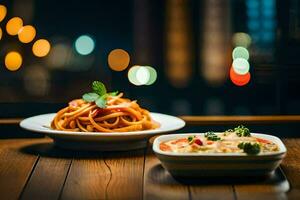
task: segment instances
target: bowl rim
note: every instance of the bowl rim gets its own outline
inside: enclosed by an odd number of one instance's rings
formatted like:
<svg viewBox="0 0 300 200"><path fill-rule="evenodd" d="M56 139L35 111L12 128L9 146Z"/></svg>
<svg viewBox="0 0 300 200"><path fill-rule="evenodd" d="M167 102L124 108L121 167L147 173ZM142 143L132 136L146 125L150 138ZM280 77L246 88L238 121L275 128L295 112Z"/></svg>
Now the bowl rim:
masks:
<svg viewBox="0 0 300 200"><path fill-rule="evenodd" d="M173 134L163 135L156 137L153 143L152 149L156 154L174 157L248 157L246 158L255 157L268 157L272 156L285 155L287 151L287 150L284 144L281 139L275 136L266 134L258 133L252 133L251 131L251 135L254 136L270 140L278 145L279 145L280 150L277 152L273 152L263 153L256 155L249 155L245 153L185 153L167 152L160 150L159 145L161 142L178 138L187 137L193 135L202 135L205 133L187 133ZM221 132L215 132L218 133L223 133Z"/></svg>

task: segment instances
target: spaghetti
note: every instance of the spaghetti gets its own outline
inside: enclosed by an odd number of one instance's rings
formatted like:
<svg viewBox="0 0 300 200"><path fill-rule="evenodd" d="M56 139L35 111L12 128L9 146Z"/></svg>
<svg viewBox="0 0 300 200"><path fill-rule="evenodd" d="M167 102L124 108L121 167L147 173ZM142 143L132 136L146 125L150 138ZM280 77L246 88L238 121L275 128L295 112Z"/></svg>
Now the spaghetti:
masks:
<svg viewBox="0 0 300 200"><path fill-rule="evenodd" d="M98 107L94 102L88 102L82 99L77 99L70 102L68 106L60 110L56 115L53 120L51 124L51 128L57 130L67 131L82 132L122 132L137 131L154 129L159 127L158 123L152 120L148 110L141 108L136 101L132 101L128 99L122 97L124 93L119 93L121 94L114 96L109 94L107 97L106 107L102 108Z"/></svg>

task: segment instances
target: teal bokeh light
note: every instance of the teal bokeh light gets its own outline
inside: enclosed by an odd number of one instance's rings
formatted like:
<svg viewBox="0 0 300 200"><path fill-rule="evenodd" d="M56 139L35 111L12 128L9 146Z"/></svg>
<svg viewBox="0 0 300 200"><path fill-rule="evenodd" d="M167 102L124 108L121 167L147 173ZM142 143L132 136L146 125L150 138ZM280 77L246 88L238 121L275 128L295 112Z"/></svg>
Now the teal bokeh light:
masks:
<svg viewBox="0 0 300 200"><path fill-rule="evenodd" d="M90 36L86 35L81 35L83 36L78 37L76 41L75 42L75 48L78 53L82 55L86 55L91 54L95 47L95 43L94 41Z"/></svg>
<svg viewBox="0 0 300 200"><path fill-rule="evenodd" d="M151 85L155 82L157 78L157 72L156 71L153 67L149 66L145 66L147 67L150 74L150 76L149 81L145 84L147 85Z"/></svg>
<svg viewBox="0 0 300 200"><path fill-rule="evenodd" d="M247 49L243 47L237 46L239 47L234 48L233 53L232 51L232 56L233 60L239 58L243 58L247 60L249 59L249 53Z"/></svg>

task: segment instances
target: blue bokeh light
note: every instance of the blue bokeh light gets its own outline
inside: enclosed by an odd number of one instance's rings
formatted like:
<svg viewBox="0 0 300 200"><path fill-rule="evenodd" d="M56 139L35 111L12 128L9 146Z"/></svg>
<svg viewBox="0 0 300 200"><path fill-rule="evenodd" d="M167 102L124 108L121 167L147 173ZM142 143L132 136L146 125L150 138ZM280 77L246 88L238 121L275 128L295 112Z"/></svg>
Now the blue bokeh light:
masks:
<svg viewBox="0 0 300 200"><path fill-rule="evenodd" d="M254 31L259 30L260 26L259 20L255 20L249 19L251 20L248 20L247 24L248 28L250 31Z"/></svg>
<svg viewBox="0 0 300 200"><path fill-rule="evenodd" d="M75 48L78 53L82 55L86 55L91 54L95 47L95 43L94 41L90 36L86 35L81 35L83 36L78 37L75 42Z"/></svg>
<svg viewBox="0 0 300 200"><path fill-rule="evenodd" d="M258 9L259 5L259 1L257 0L247 0L246 3L247 8L254 9Z"/></svg>
<svg viewBox="0 0 300 200"><path fill-rule="evenodd" d="M258 9L247 9L247 15L248 17L253 19L254 18L259 18L260 14Z"/></svg>

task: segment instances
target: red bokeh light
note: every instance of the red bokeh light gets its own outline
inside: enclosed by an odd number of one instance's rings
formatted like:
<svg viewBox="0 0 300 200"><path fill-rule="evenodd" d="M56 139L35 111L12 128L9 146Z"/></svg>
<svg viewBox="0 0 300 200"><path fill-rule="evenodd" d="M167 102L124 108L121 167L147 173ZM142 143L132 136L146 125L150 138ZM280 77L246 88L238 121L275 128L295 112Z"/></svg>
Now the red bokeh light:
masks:
<svg viewBox="0 0 300 200"><path fill-rule="evenodd" d="M251 78L250 72L248 72L248 73L244 75L240 75L236 73L233 69L233 67L231 67L230 70L230 78L233 83L238 86L243 86L249 83L249 82Z"/></svg>

